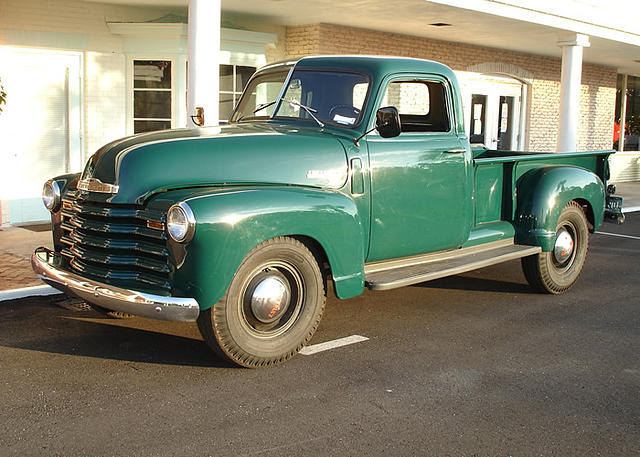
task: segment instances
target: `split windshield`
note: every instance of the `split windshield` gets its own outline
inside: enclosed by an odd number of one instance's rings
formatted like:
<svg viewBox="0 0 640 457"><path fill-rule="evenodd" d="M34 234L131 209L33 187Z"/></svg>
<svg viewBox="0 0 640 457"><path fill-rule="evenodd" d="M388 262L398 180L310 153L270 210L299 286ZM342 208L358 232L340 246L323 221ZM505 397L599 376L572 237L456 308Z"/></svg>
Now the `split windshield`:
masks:
<svg viewBox="0 0 640 457"><path fill-rule="evenodd" d="M271 72L255 76L246 89L232 117L231 122L269 119L276 108L273 118L304 120L320 124L327 123L349 128L358 124L369 87L369 78L361 74L336 71L294 70L281 100L277 100L287 76L288 70L278 72Z"/></svg>

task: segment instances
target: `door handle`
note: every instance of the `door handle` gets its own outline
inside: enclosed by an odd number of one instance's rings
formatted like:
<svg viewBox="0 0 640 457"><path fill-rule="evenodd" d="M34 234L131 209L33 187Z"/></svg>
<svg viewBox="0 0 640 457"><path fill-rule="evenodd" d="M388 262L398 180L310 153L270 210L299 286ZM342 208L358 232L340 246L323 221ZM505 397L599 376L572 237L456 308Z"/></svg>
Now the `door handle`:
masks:
<svg viewBox="0 0 640 457"><path fill-rule="evenodd" d="M360 158L352 158L351 161L351 190L353 196L364 195L364 179L362 167L362 162Z"/></svg>
<svg viewBox="0 0 640 457"><path fill-rule="evenodd" d="M462 149L453 149L445 151L447 153L453 154L464 153L466 152L466 149L460 148Z"/></svg>

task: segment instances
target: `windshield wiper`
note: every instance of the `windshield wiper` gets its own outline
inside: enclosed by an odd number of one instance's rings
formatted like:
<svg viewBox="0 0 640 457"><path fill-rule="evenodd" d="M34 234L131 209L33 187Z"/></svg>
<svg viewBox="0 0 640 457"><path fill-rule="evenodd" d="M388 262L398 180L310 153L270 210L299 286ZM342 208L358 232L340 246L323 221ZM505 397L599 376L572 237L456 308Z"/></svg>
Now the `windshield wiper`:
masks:
<svg viewBox="0 0 640 457"><path fill-rule="evenodd" d="M303 109L317 122L320 127L324 127L326 125L318 119L314 114L318 112L317 110L299 103L299 102L283 98L281 99L277 99L273 101L259 105L252 113L253 114L261 110L273 105L279 101L282 101L299 107ZM239 118L236 122L240 122L242 120L247 117L246 115Z"/></svg>
<svg viewBox="0 0 640 457"><path fill-rule="evenodd" d="M313 114L318 112L317 110L304 105L292 100L291 100L283 98L281 100L285 102L299 107L303 109L317 122L320 127L324 127L326 125L318 119L318 118Z"/></svg>
<svg viewBox="0 0 640 457"><path fill-rule="evenodd" d="M259 105L255 110L250 113L254 114L261 110L269 107L276 103L279 100L275 100L270 102ZM250 115L248 114L242 116L235 121L233 122L239 122L248 117Z"/></svg>
<svg viewBox="0 0 640 457"><path fill-rule="evenodd" d="M252 110L252 114L254 114L259 111L270 106L271 106L277 102L278 101L276 98L276 100L266 103L259 105L253 112Z"/></svg>

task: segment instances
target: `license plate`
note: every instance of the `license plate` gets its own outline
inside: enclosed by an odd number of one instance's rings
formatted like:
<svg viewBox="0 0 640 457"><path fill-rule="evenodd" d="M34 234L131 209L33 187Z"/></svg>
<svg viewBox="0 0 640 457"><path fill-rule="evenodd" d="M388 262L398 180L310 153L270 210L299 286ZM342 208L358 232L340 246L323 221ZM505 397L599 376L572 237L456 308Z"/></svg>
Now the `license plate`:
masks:
<svg viewBox="0 0 640 457"><path fill-rule="evenodd" d="M611 196L607 197L606 207L609 209L614 210L618 210L622 208L622 198L620 197L616 197Z"/></svg>

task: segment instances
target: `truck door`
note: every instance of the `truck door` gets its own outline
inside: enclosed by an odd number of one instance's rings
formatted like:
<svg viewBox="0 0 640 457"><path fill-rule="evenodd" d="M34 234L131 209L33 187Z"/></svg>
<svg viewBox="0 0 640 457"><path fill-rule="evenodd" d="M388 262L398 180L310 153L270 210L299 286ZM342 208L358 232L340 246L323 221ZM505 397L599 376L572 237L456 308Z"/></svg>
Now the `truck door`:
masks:
<svg viewBox="0 0 640 457"><path fill-rule="evenodd" d="M367 137L371 170L371 229L370 246L367 261L381 260L457 248L467 240L471 228L472 212L472 196L470 156L465 137L459 138L453 120L453 99L448 82L437 77L421 78L412 77L392 80L387 86L376 107L395 106L400 114L402 133L395 138L381 138L376 131Z"/></svg>

